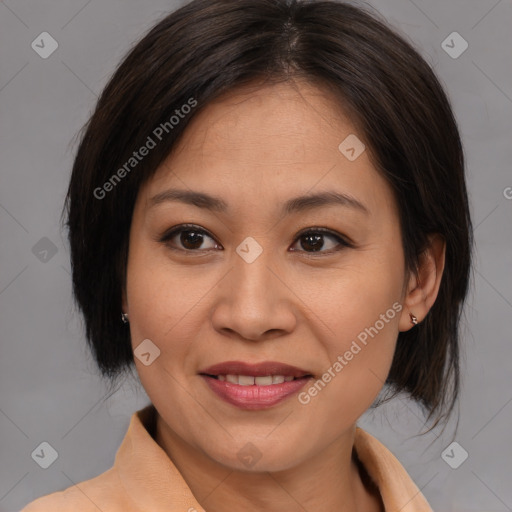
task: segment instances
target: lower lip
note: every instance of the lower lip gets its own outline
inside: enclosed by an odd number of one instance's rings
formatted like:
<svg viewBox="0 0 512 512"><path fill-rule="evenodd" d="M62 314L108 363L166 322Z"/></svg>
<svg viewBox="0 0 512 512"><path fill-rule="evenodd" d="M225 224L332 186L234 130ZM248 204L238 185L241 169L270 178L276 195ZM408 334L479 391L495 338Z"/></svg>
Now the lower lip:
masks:
<svg viewBox="0 0 512 512"><path fill-rule="evenodd" d="M225 381L221 381L209 376L201 375L212 391L227 402L242 409L258 410L268 408L281 402L290 396L298 392L311 378L306 377L278 384L266 385L267 386L253 385L243 386Z"/></svg>

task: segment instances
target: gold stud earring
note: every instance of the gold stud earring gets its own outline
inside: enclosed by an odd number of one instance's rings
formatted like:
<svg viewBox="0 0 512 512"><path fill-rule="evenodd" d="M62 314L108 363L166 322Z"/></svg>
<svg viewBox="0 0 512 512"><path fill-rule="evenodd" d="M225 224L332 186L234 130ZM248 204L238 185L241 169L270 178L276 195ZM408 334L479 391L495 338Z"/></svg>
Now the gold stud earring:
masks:
<svg viewBox="0 0 512 512"><path fill-rule="evenodd" d="M417 317L414 315L410 313L409 314L410 318L413 325L417 325L418 323Z"/></svg>

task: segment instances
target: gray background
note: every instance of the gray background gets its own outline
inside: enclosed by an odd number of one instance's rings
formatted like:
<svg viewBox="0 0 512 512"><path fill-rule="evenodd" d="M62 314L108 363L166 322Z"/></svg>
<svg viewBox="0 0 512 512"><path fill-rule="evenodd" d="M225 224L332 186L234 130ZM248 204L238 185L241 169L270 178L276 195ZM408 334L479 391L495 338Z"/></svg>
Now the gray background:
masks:
<svg viewBox="0 0 512 512"><path fill-rule="evenodd" d="M0 2L0 227L1 237L0 292L1 332L0 395L0 512L18 510L35 498L95 476L110 468L132 413L149 402L142 387L129 382L109 398L84 342L81 321L72 305L68 249L58 222L75 149L73 138L88 117L103 86L126 50L157 20L183 2L158 0L67 0L8 0ZM508 0L435 0L383 0L371 2L393 25L415 45L437 73L448 92L461 128L467 159L467 175L477 246L474 277L464 324L464 380L460 408L460 423L455 439L470 455L458 469L452 469L440 455L454 439L454 419L443 433L438 429L421 437L422 419L416 406L401 398L364 416L359 424L384 442L402 462L436 511L512 511L512 388L510 379L512 292L512 188L512 159L511 116L512 111L511 52L512 1ZM48 469L39 468L30 455L42 441L50 442L60 456ZM461 34L470 46L459 58L451 58L440 45L454 30ZM57 40L59 47L47 60L40 57L30 45L45 30ZM456 448L451 458L456 461L461 452Z"/></svg>

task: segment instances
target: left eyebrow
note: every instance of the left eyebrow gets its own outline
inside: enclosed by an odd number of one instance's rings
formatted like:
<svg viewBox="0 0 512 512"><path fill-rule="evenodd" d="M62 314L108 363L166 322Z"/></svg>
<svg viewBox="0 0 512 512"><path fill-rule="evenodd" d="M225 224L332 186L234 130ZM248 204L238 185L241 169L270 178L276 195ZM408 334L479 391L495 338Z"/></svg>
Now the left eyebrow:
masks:
<svg viewBox="0 0 512 512"><path fill-rule="evenodd" d="M333 191L329 191L320 193L300 196L287 200L282 207L282 213L287 215L328 206L335 205L351 208L362 212L369 216L370 212L365 205L355 198L347 194ZM150 201L150 206L154 206L164 202L175 201L195 206L201 208L222 213L227 212L229 208L228 204L221 198L197 191L174 189L168 189L153 196Z"/></svg>
<svg viewBox="0 0 512 512"><path fill-rule="evenodd" d="M286 214L318 208L332 205L336 205L356 209L368 215L371 213L365 205L355 198L347 194L331 191L324 192L310 195L305 195L290 199L283 205L283 212Z"/></svg>

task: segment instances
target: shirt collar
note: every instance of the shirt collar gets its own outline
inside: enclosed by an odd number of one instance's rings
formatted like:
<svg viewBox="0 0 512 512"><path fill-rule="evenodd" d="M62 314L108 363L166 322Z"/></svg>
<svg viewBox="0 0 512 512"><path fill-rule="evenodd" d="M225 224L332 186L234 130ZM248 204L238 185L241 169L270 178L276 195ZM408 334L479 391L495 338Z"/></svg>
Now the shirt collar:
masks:
<svg viewBox="0 0 512 512"><path fill-rule="evenodd" d="M204 512L180 473L164 451L153 438L156 424L156 408L151 404L133 414L126 434L117 452L114 466L127 493L140 510L175 512ZM370 477L379 488L386 512L433 512L423 495L391 452L375 438L357 426L355 436L354 447L358 457Z"/></svg>
<svg viewBox="0 0 512 512"><path fill-rule="evenodd" d="M379 489L386 512L433 512L425 498L399 461L381 442L361 428L357 427L354 442L354 446L358 457L369 475Z"/></svg>

